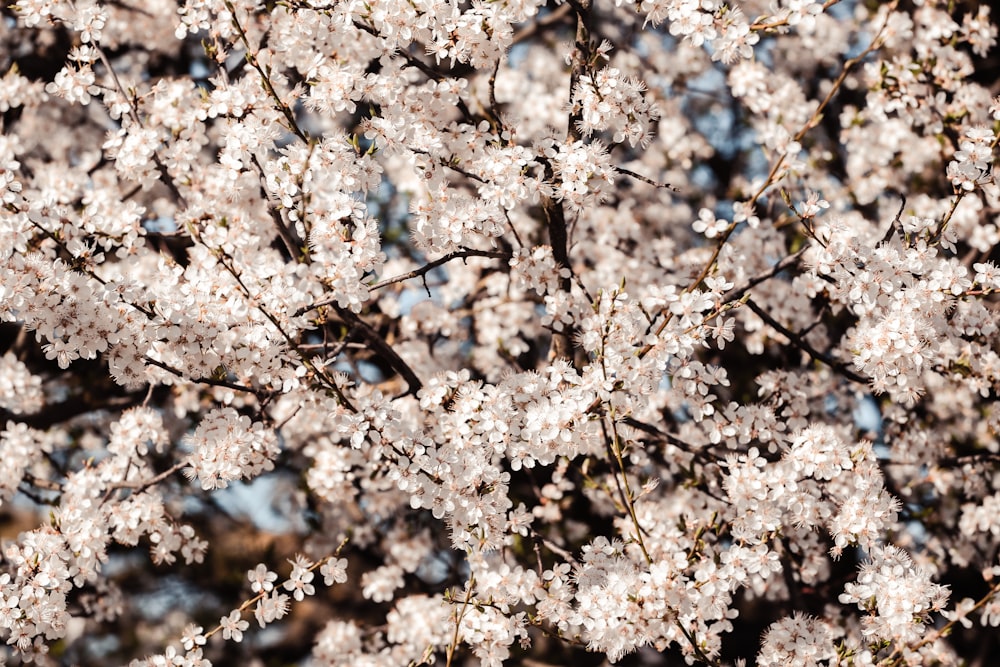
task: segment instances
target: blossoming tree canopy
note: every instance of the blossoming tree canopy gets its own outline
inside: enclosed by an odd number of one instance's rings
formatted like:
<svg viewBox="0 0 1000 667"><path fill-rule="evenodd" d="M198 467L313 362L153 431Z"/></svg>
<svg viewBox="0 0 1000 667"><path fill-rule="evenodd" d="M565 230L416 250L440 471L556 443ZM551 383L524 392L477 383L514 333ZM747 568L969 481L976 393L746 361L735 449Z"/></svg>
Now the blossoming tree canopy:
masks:
<svg viewBox="0 0 1000 667"><path fill-rule="evenodd" d="M52 665L468 665L475 664L932 665L991 664L1000 658L1000 445L999 192L992 173L1000 126L989 3L935 0L494 0L20 0L3 3L0 49L0 663Z"/></svg>

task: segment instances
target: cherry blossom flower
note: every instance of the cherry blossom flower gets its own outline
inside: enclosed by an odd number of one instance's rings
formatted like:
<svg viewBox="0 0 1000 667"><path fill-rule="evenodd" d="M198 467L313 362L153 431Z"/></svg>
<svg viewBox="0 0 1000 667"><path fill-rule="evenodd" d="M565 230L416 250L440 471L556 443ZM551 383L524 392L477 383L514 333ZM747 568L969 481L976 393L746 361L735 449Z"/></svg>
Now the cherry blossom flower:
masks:
<svg viewBox="0 0 1000 667"><path fill-rule="evenodd" d="M1000 331L997 320L1000 189L993 176L1000 104L979 70L998 38L988 3L668 0L545 2L150 0L18 0L5 14L0 101L0 497L7 525L0 568L0 637L12 662L183 665L260 661L262 650L314 665L567 663L587 650L612 663L638 651L643 662L798 664L957 664L1000 618L997 594ZM168 615L150 622L146 594L179 596ZM245 590L227 584L226 564L248 569ZM311 622L281 622L298 607ZM757 645L737 639L765 628Z"/></svg>

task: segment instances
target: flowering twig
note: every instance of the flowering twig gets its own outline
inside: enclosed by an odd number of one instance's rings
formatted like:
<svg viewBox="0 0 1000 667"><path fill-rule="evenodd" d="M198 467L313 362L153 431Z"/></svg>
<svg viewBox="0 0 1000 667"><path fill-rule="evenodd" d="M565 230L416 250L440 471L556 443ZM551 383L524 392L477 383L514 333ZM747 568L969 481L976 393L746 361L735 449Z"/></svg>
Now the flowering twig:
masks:
<svg viewBox="0 0 1000 667"><path fill-rule="evenodd" d="M635 508L635 497L632 492L629 482L626 468L622 454L622 447L614 415L614 408L610 407L608 418L611 430L611 437L608 438L606 427L602 422L602 427L605 431L605 441L611 459L616 463L618 471L612 474L620 496L635 530L635 539L647 563L652 564L653 560L646 547L643 537L643 530L640 524Z"/></svg>
<svg viewBox="0 0 1000 667"><path fill-rule="evenodd" d="M789 25L789 18L785 18L770 22L764 22L758 19L748 27L752 31L768 31ZM823 11L834 5L838 4L842 0L826 0L822 6Z"/></svg>
<svg viewBox="0 0 1000 667"><path fill-rule="evenodd" d="M933 643L949 635L957 623L961 622L961 618L966 617L986 606L996 595L1000 594L1000 581L996 581L991 587L987 593L970 608L966 610L963 617L956 617L930 633L914 645L906 646L897 646L890 655L876 663L881 667L898 667L905 662L904 650L914 651Z"/></svg>
<svg viewBox="0 0 1000 667"><path fill-rule="evenodd" d="M473 591L475 584L475 578L473 575L466 584L466 590L464 599L460 607L454 614L454 629L452 638L446 649L446 667L451 667L460 639L460 628L461 622L471 603L473 596Z"/></svg>
<svg viewBox="0 0 1000 667"><path fill-rule="evenodd" d="M304 570L307 572L313 572L320 568L326 563L331 560L339 557L343 549L349 541L349 537L345 537L341 541L333 553L320 559ZM236 610L241 614L264 598L270 593L266 590L261 590L257 595L244 601ZM204 633L204 637L207 639L220 632L224 629L220 623L208 631ZM291 577L280 583L282 585L291 580ZM281 586L275 586L276 589Z"/></svg>
<svg viewBox="0 0 1000 667"><path fill-rule="evenodd" d="M106 54L99 44L95 44L95 51L109 73L117 90L127 102L129 115L138 128L143 126L133 99L124 88L115 70ZM187 206L186 199L177 186L158 154L154 152L152 157L161 181L182 206Z"/></svg>
<svg viewBox="0 0 1000 667"><path fill-rule="evenodd" d="M260 64L257 55L253 50L248 37L238 18L237 10L230 0L224 0L224 4L230 12L232 25L236 30L244 47L246 60L257 72L265 89L274 102L278 109L287 121L288 129L304 142L309 144L309 137L299 125L292 110L277 92L272 83L268 74Z"/></svg>

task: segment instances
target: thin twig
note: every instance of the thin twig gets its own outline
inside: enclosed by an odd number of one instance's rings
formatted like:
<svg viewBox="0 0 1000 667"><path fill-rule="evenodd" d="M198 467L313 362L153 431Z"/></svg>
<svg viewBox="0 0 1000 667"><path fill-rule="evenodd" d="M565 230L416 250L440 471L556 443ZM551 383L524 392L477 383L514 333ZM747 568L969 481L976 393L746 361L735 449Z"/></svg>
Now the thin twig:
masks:
<svg viewBox="0 0 1000 667"><path fill-rule="evenodd" d="M549 14L530 24L513 35L511 45L517 44L529 38L539 31L550 27L562 21L571 12L571 7L567 4L562 4Z"/></svg>
<svg viewBox="0 0 1000 667"><path fill-rule="evenodd" d="M419 268L397 276L380 281L371 286L369 290L379 290L389 285L398 283L418 277L423 277L432 270L455 259L463 259L471 257L482 257L509 260L511 256L505 252L470 249L456 250L442 257L432 261ZM312 308L330 304L321 302ZM431 294L428 289L428 297Z"/></svg>
<svg viewBox="0 0 1000 667"><path fill-rule="evenodd" d="M749 280L746 285L731 290L725 293L721 299L721 303L730 303L738 301L754 287L767 281L773 278L783 271L796 264L809 247L804 245L800 250L777 263L767 272L754 277Z"/></svg>
<svg viewBox="0 0 1000 667"><path fill-rule="evenodd" d="M668 189L674 192L681 192L678 188L668 183L660 183L626 168L615 166L614 170L621 174L626 175L660 189Z"/></svg>
<svg viewBox="0 0 1000 667"><path fill-rule="evenodd" d="M141 492L163 481L191 464L186 461L182 461L175 464L166 470L148 479L134 482L123 481L112 484L109 488L109 492L121 489L129 489L136 493Z"/></svg>
<svg viewBox="0 0 1000 667"><path fill-rule="evenodd" d="M468 582L464 601L460 610L455 613L455 626L452 639L446 649L446 667L451 667L460 639L460 625L463 618L470 605L472 599L475 580L474 575Z"/></svg>
<svg viewBox="0 0 1000 667"><path fill-rule="evenodd" d="M758 20L751 24L748 28L752 31L766 31L789 25L789 18L785 18L769 23L763 23ZM840 0L826 0L822 8L824 11L830 7L840 2Z"/></svg>

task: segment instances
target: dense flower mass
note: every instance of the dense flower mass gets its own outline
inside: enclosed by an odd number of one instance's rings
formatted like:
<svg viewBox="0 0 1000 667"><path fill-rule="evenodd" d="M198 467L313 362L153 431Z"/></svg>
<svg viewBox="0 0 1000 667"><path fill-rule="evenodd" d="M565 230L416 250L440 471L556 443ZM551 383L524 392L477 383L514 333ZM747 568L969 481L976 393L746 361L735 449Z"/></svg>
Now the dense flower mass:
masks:
<svg viewBox="0 0 1000 667"><path fill-rule="evenodd" d="M1000 614L1000 189L994 179L1000 112L992 5L965 1L773 0L280 0L20 0L4 3L0 51L0 664L174 666L291 663L317 667L539 664L917 666L997 663Z"/></svg>

